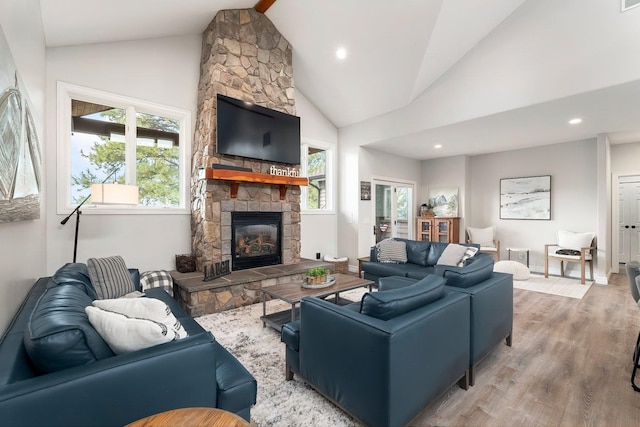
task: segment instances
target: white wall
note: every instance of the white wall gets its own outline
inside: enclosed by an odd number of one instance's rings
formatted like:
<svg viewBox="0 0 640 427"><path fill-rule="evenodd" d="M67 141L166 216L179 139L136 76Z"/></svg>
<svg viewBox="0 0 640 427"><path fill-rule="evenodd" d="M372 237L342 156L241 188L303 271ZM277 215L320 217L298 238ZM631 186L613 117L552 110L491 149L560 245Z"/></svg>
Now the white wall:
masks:
<svg viewBox="0 0 640 427"><path fill-rule="evenodd" d="M611 163L612 173L623 174L625 173L636 174L640 173L640 142L611 145Z"/></svg>
<svg viewBox="0 0 640 427"><path fill-rule="evenodd" d="M357 220L358 240L357 253L349 253L349 263L357 269L357 258L370 255L370 247L374 244L372 228L374 224L375 212L373 200L361 201L359 192L360 188L359 181L366 181L371 182L377 179L413 184L415 189L414 203L412 210L415 216L421 190L419 185L420 169L420 161L393 155L373 149L359 148L358 163L359 178L355 186L357 190L356 200L358 204L358 213Z"/></svg>
<svg viewBox="0 0 640 427"><path fill-rule="evenodd" d="M39 220L0 223L0 270L2 277L0 281L0 334L4 332L8 324L28 291L38 277L45 276L45 226L46 188L42 197L41 214ZM39 1L35 0L14 1L10 0L0 0L0 28L5 36L22 80L26 87L26 94L30 99L33 107L32 111L43 154L46 150L43 124L44 117L45 71L45 48Z"/></svg>
<svg viewBox="0 0 640 427"><path fill-rule="evenodd" d="M455 156L438 159L421 161L421 186L422 190L421 195L420 204L426 202L428 199L430 189L446 187L458 187L458 196L459 200L458 215L461 217L459 234L460 242L465 242L465 237L466 219L470 214L470 205L467 201L469 184L469 156ZM481 226L472 224L469 226Z"/></svg>
<svg viewBox="0 0 640 427"><path fill-rule="evenodd" d="M329 212L319 212L305 211L301 212L301 258L316 259L316 253L320 253L321 257L328 256L340 257L336 238L337 234L337 185L334 185L334 208ZM337 159L337 151L338 135L337 128L323 115L317 109L297 88L295 94L297 116L300 116L301 126L301 137L303 141L307 140L335 144L335 159ZM338 170L338 166L334 164L334 171Z"/></svg>
<svg viewBox="0 0 640 427"><path fill-rule="evenodd" d="M47 193L47 272L51 274L64 263L72 261L75 220L70 220L64 227L59 224L65 215L56 215L56 107L56 83L61 81L188 110L192 112L192 123L196 118L202 36L186 36L136 41L53 48L47 49L46 130L46 150L45 163L49 166L46 173ZM122 254L128 266L146 270L175 268L175 254L191 253L190 215L92 215L85 211L80 224L77 261L84 263L88 257Z"/></svg>
<svg viewBox="0 0 640 427"><path fill-rule="evenodd" d="M497 238L501 241L502 257L506 260L506 247L520 247L529 248L531 252L530 261L532 271L544 271L544 244L557 242L556 232L559 228L574 231L598 231L597 186L599 178L596 174L597 151L596 139L590 139L546 146L471 157L470 168L471 183L468 201L471 206L471 214L466 223L476 226L497 225ZM551 220L500 220L500 206L499 185L501 178L507 178L540 175L551 175ZM579 277L579 267L572 263L568 274ZM550 273L559 274L559 266L551 262ZM601 276L598 280L606 283L606 278Z"/></svg>

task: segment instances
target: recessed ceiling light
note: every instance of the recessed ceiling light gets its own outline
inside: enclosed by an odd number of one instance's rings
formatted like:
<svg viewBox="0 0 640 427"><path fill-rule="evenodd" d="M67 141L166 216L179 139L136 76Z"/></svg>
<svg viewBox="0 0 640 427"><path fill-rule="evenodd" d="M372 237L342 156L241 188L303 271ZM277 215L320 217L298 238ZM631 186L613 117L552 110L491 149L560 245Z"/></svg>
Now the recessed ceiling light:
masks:
<svg viewBox="0 0 640 427"><path fill-rule="evenodd" d="M573 124L572 125L581 123L582 121L582 119L580 118L574 118L569 121L569 124Z"/></svg>
<svg viewBox="0 0 640 427"><path fill-rule="evenodd" d="M442 145L441 144L438 144L434 145L435 150L436 149L438 149L442 148Z"/></svg>
<svg viewBox="0 0 640 427"><path fill-rule="evenodd" d="M341 47L342 48L338 48L336 52L336 55L338 59L345 59L347 55L347 52L345 48Z"/></svg>

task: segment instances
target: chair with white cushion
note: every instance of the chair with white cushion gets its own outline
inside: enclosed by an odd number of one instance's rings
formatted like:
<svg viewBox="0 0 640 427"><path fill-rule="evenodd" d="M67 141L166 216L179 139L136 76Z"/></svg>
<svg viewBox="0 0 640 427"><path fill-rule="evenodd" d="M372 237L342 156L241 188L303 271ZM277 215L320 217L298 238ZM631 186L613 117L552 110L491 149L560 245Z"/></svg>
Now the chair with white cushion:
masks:
<svg viewBox="0 0 640 427"><path fill-rule="evenodd" d="M500 261L500 241L495 239L496 226L491 226L484 228L477 228L467 227L467 243L478 244L480 245L480 252L484 253L488 253L496 256L496 261Z"/></svg>
<svg viewBox="0 0 640 427"><path fill-rule="evenodd" d="M564 276L564 262L571 262L580 263L581 267L581 283L585 284L585 269L586 263L589 263L590 271L590 280L593 280L593 261L595 254L595 233L591 232L578 233L564 230L558 230L558 244L545 244L545 278L548 278L548 268L549 260L551 259L560 261L561 275Z"/></svg>

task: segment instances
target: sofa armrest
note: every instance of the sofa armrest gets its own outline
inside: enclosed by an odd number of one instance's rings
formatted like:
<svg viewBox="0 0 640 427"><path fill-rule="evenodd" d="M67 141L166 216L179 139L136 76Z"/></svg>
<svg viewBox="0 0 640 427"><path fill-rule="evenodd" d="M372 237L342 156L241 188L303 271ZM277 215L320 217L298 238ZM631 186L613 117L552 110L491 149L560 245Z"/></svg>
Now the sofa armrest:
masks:
<svg viewBox="0 0 640 427"><path fill-rule="evenodd" d="M216 407L216 364L215 341L212 335L206 332L177 341L75 367L0 387L0 418L5 424L14 426L57 425L74 426L123 425L155 413L177 408L191 406Z"/></svg>
<svg viewBox="0 0 640 427"><path fill-rule="evenodd" d="M447 285L456 287L465 288L475 285L489 278L493 271L494 261L492 256L488 254L478 254L468 260L466 264L462 267L443 265L435 265L435 274L439 275L447 279Z"/></svg>
<svg viewBox="0 0 640 427"><path fill-rule="evenodd" d="M378 291L384 291L402 288L414 284L419 280L415 279L401 276L389 276L387 277L381 277L378 281Z"/></svg>
<svg viewBox="0 0 640 427"><path fill-rule="evenodd" d="M432 399L464 376L468 367L470 328L470 298L460 298L461 293L448 292L444 297L424 307L386 321L370 317L317 298L304 298L301 303L300 332L300 374L319 391L368 425L405 425Z"/></svg>

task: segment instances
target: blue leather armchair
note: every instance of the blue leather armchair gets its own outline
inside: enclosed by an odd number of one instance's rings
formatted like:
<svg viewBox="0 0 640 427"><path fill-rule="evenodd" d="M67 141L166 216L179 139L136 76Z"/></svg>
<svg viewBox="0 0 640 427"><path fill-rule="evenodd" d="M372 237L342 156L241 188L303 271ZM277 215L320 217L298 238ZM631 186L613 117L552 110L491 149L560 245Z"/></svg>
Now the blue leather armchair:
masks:
<svg viewBox="0 0 640 427"><path fill-rule="evenodd" d="M451 271L443 273L447 280L447 289L469 295L471 311L470 316L470 331L469 385L474 386L476 377L475 366L484 358L504 339L508 346L512 346L513 312L513 275L495 272L490 274L488 278L478 283L460 275L465 273ZM379 291L402 288L417 283L415 279L393 276L379 279ZM477 283L471 286L461 287L455 286L460 284L467 285L471 283ZM472 275L476 273L467 272Z"/></svg>
<svg viewBox="0 0 640 427"><path fill-rule="evenodd" d="M444 289L444 279L433 276L426 280L429 292L440 286L441 297L418 307L405 305L412 295L401 295L397 300L386 298L385 292L371 292L378 307L371 310L364 296L363 300L343 307L318 298L306 297L301 302L300 319L283 326L282 339L286 345L287 379L295 373L305 379L312 387L366 425L377 426L405 426L431 401L457 382L463 389L468 387L468 373L470 322L470 300L469 295ZM394 309L402 313L394 317Z"/></svg>

